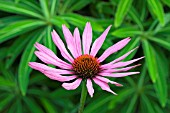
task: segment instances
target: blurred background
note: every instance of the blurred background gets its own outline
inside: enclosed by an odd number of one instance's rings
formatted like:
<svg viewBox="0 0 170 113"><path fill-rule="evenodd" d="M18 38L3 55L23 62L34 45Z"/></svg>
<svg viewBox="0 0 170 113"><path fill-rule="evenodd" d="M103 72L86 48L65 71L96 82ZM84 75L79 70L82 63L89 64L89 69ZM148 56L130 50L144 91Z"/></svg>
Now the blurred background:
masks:
<svg viewBox="0 0 170 113"><path fill-rule="evenodd" d="M82 35L82 33L86 22L91 22L93 30L93 42L109 25L113 25L98 55L99 57L103 51L116 42L122 39L130 36L132 39L130 43L122 50L108 58L105 62L109 62L139 45L139 48L124 60L145 56L145 58L139 62L136 62L143 65L135 69L136 70L141 72L141 74L128 77L114 79L125 86L121 87L115 87L114 85L110 85L111 89L115 91L118 95L118 97L102 90L95 84L95 93L92 99L88 94L87 98L84 113L170 113L170 90L169 85L170 75L169 76L170 53L170 0L78 0L0 0L0 113L77 113L81 91L81 87L73 91L68 91L62 88L60 82L51 80L39 72L31 69L28 65L28 62L33 61L41 62L34 56L35 47L33 46L35 42L39 42L52 50L61 58L60 52L57 49L51 39L51 32L53 28L58 32L62 39L64 39L61 28L62 24L66 24L73 33L74 28L78 27Z"/></svg>

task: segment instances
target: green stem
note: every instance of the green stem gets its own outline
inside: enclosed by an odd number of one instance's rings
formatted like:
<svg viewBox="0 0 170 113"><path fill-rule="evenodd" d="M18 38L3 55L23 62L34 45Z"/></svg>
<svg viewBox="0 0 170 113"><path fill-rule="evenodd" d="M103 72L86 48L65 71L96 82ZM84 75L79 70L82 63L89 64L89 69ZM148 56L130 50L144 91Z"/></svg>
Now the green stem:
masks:
<svg viewBox="0 0 170 113"><path fill-rule="evenodd" d="M86 100L87 92L86 85L86 81L85 80L81 81L83 82L82 85L82 90L81 94L80 105L78 113L83 113L84 105Z"/></svg>

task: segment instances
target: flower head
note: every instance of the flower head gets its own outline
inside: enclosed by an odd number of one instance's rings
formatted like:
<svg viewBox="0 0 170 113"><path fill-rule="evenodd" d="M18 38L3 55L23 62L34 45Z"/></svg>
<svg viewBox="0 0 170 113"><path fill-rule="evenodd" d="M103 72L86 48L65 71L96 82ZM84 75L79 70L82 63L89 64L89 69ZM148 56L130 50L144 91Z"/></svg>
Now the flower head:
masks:
<svg viewBox="0 0 170 113"><path fill-rule="evenodd" d="M125 72L137 66L139 66L139 64L134 66L125 67L143 58L143 57L128 61L123 62L122 60L126 58L129 54L133 52L136 48L130 51L118 58L109 63L105 64L101 63L109 56L125 47L131 39L130 38L126 38L118 42L104 51L104 52L101 56L97 58L96 55L104 42L105 39L111 27L110 25L103 33L102 33L100 37L95 40L93 44L92 43L92 28L89 22L87 22L82 36L82 42L81 40L78 28L75 28L74 33L73 35L65 25L62 26L64 36L66 41L67 47L67 49L65 46L63 42L58 35L54 29L52 33L52 38L55 44L58 48L60 50L61 54L66 61L62 60L55 55L55 53L49 49L42 45L38 43L35 44L35 46L38 50L39 51L35 51L36 56L42 61L47 64L51 64L57 67L58 68L53 68L41 63L34 62L30 62L28 65L34 69L39 71L46 75L48 78L62 82L65 82L61 85L66 89L69 90L73 90L77 88L80 84L82 80L86 80L86 85L89 93L92 98L93 96L94 90L93 88L92 81L101 87L101 89L105 90L114 94L117 94L111 90L108 84L109 83L113 84L117 86L122 86L122 85L116 82L112 81L105 77L122 77L135 74L137 74L140 72ZM72 81L74 82L67 82L69 81L73 80ZM68 51L69 49L70 53Z"/></svg>

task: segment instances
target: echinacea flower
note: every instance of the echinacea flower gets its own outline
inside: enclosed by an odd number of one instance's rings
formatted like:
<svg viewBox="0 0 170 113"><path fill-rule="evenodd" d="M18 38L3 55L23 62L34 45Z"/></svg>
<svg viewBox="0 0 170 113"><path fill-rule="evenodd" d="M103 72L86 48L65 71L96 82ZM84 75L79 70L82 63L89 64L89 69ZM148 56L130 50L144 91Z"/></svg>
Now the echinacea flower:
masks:
<svg viewBox="0 0 170 113"><path fill-rule="evenodd" d="M101 87L101 89L105 90L114 94L117 94L111 90L108 84L109 83L113 84L117 86L122 86L122 85L116 82L109 80L108 77L123 77L135 74L137 74L140 72L125 72L140 65L139 64L133 66L125 67L143 58L144 57L142 57L128 61L121 61L123 60L136 49L136 48L130 51L118 58L109 63L105 64L102 64L103 61L112 54L120 50L128 44L128 43L131 39L130 38L126 38L118 42L104 51L104 52L101 56L97 58L96 55L104 42L105 39L111 27L111 24L101 35L101 36L96 39L92 45L92 28L89 22L87 22L82 36L82 40L81 40L78 28L75 28L74 33L73 35L65 25L62 26L63 32L66 42L67 49L65 46L63 42L58 35L54 29L52 32L52 38L55 44L58 48L60 50L61 54L65 60L65 61L57 57L54 52L42 45L37 42L35 46L38 50L39 51L35 51L36 56L43 62L47 64L51 64L57 67L58 68L53 68L41 63L34 62L30 62L29 65L32 68L41 72L49 78L53 80L58 80L56 81L65 82L61 85L66 89L69 90L73 90L75 89L81 84L82 80L86 80L86 84L88 92L91 97L93 97L94 90L93 88L92 81ZM72 82L67 82L70 81Z"/></svg>

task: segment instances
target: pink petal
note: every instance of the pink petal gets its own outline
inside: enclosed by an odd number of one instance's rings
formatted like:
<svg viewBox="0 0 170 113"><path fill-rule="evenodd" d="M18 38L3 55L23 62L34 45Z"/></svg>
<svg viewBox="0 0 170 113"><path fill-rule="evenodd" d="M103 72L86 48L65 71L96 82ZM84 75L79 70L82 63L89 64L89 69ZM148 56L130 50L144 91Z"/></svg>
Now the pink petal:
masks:
<svg viewBox="0 0 170 113"><path fill-rule="evenodd" d="M62 85L65 89L69 90L73 90L77 88L80 84L82 80L83 79L79 78L78 79L71 83L63 83Z"/></svg>
<svg viewBox="0 0 170 113"><path fill-rule="evenodd" d="M136 74L139 74L141 72L133 72L119 73L101 73L103 72L99 73L99 75L103 76L114 77L123 77Z"/></svg>
<svg viewBox="0 0 170 113"><path fill-rule="evenodd" d="M52 38L54 42L60 51L62 56L70 62L72 63L74 61L72 57L70 55L66 49L64 44L62 40L61 40L59 36L54 29L52 33Z"/></svg>
<svg viewBox="0 0 170 113"><path fill-rule="evenodd" d="M71 65L63 61L56 56L53 51L52 51L46 47L42 45L37 42L36 41L35 47L41 52L45 53L46 54L55 60L57 61L55 62L62 63L60 64L65 65L71 67Z"/></svg>
<svg viewBox="0 0 170 113"><path fill-rule="evenodd" d="M62 25L63 33L66 40L67 46L70 51L72 54L75 59L77 56L78 56L76 51L76 47L74 41L75 40L69 29L64 25Z"/></svg>
<svg viewBox="0 0 170 113"><path fill-rule="evenodd" d="M93 88L92 81L89 79L87 79L87 84L86 84L88 91L89 95L92 97L93 97L94 89Z"/></svg>
<svg viewBox="0 0 170 113"><path fill-rule="evenodd" d="M117 86L123 86L123 85L116 82L110 80L101 76L96 76L96 78L104 82L113 84Z"/></svg>
<svg viewBox="0 0 170 113"><path fill-rule="evenodd" d="M130 70L136 67L142 65L140 64L132 66L131 66L119 69L108 69L101 71L105 73L107 72L108 73L112 73L115 72L113 73L118 72L122 72Z"/></svg>
<svg viewBox="0 0 170 113"><path fill-rule="evenodd" d="M111 24L103 33L100 37L96 39L92 46L91 50L90 55L95 56L96 56L97 53L101 47L109 31L111 27Z"/></svg>
<svg viewBox="0 0 170 113"><path fill-rule="evenodd" d="M107 57L114 53L118 51L128 44L128 42L132 39L129 38L125 38L127 39L124 39L118 42L112 46L110 47L106 50L104 52L98 59L100 63L101 62L104 61Z"/></svg>
<svg viewBox="0 0 170 113"><path fill-rule="evenodd" d="M130 51L118 58L109 63L103 65L103 67L107 67L106 68L110 66L110 64L113 64L120 61L124 59L135 50L139 47L134 48L134 49Z"/></svg>
<svg viewBox="0 0 170 113"><path fill-rule="evenodd" d="M56 80L62 82L73 80L77 77L76 75L70 76L62 76L58 74L50 74L45 72L42 74L44 74L49 78L53 80Z"/></svg>
<svg viewBox="0 0 170 113"><path fill-rule="evenodd" d="M72 67L73 66L68 66L63 64L59 62L58 62L46 54L42 52L38 51L35 51L36 56L42 61L47 64L51 64L59 67L63 69L71 69Z"/></svg>
<svg viewBox="0 0 170 113"><path fill-rule="evenodd" d="M112 91L107 83L100 80L96 78L93 78L94 82L101 87L101 89L105 90L112 93L113 94L118 95L116 93Z"/></svg>
<svg viewBox="0 0 170 113"><path fill-rule="evenodd" d="M82 38L83 46L84 54L89 54L90 47L92 42L92 28L90 23L88 22L87 22L83 33Z"/></svg>
<svg viewBox="0 0 170 113"><path fill-rule="evenodd" d="M47 72L59 74L72 74L74 73L68 70L58 69L47 66L47 65L35 62L29 62L29 66L34 69L42 72L42 73Z"/></svg>
<svg viewBox="0 0 170 113"><path fill-rule="evenodd" d="M74 39L76 47L77 54L78 56L77 57L82 55L82 50L81 43L80 34L78 29L77 27L74 31Z"/></svg>
<svg viewBox="0 0 170 113"><path fill-rule="evenodd" d="M101 65L101 69L107 69L110 68L108 69L114 68L118 68L122 67L127 66L135 62L144 58L145 57L142 57L128 61L124 62L119 62L114 64L106 65Z"/></svg>

